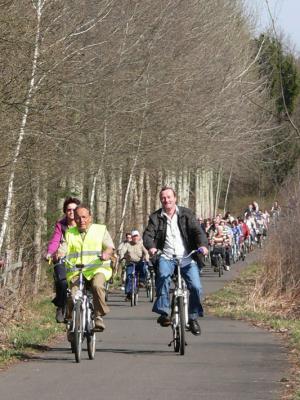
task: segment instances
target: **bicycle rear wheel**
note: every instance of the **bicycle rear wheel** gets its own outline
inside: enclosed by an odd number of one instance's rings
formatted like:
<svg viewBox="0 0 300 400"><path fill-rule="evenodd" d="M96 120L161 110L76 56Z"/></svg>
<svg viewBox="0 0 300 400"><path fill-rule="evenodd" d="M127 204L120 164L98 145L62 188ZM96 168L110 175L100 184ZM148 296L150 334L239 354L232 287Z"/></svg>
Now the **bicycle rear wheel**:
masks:
<svg viewBox="0 0 300 400"><path fill-rule="evenodd" d="M154 295L155 285L153 272L150 277L150 286L149 301L152 302L154 301Z"/></svg>
<svg viewBox="0 0 300 400"><path fill-rule="evenodd" d="M178 304L174 294L173 294L171 303L171 307L172 313L171 311L172 325L173 341L170 343L173 343L173 347L175 352L179 352L180 346L180 341L179 322L179 317Z"/></svg>
<svg viewBox="0 0 300 400"><path fill-rule="evenodd" d="M95 358L96 344L96 333L91 331L87 335L87 348L89 359L92 360Z"/></svg>
<svg viewBox="0 0 300 400"><path fill-rule="evenodd" d="M95 358L96 344L96 334L93 330L95 325L94 321L92 317L92 307L90 303L90 308L88 312L87 313L87 319L86 324L87 330L86 334L87 344L87 348L89 359L92 360Z"/></svg>
<svg viewBox="0 0 300 400"><path fill-rule="evenodd" d="M185 353L185 331L186 325L184 308L183 297L178 297L177 301L178 301L179 322L179 350L181 355L184 355Z"/></svg>
<svg viewBox="0 0 300 400"><path fill-rule="evenodd" d="M76 362L79 363L81 359L82 344L83 336L83 327L82 312L81 301L77 301L75 304L75 310L74 331L74 343L73 341L75 356Z"/></svg>
<svg viewBox="0 0 300 400"><path fill-rule="evenodd" d="M217 265L217 269L219 277L221 277L223 273L223 265L222 258L219 254L216 259Z"/></svg>
<svg viewBox="0 0 300 400"><path fill-rule="evenodd" d="M132 307L136 305L135 300L135 277L133 273L131 280L131 307Z"/></svg>

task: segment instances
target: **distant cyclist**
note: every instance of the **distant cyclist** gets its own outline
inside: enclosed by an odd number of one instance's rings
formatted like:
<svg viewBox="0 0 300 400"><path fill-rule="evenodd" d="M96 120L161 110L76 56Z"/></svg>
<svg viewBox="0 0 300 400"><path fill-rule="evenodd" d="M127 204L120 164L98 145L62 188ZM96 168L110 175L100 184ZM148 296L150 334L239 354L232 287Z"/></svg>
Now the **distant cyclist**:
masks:
<svg viewBox="0 0 300 400"><path fill-rule="evenodd" d="M119 255L121 259L125 259L126 267L126 271L125 294L126 294L125 301L130 299L133 288L131 287L133 270L135 264L135 270L139 275L139 282L144 284L147 276L147 264L149 260L149 256L148 252L144 246L140 234L136 229L131 232L131 241L127 242L121 249Z"/></svg>
<svg viewBox="0 0 300 400"><path fill-rule="evenodd" d="M158 274L156 284L156 290L157 298L153 306L152 311L160 315L157 321L162 326L168 326L172 323L169 315L170 309L169 289L171 281L171 277L175 268L175 263L174 256L181 258L187 255L194 249L201 248L205 256L208 254L207 245L207 237L193 213L190 209L176 205L176 194L173 188L169 187L163 187L160 192L160 199L162 207L150 215L148 223L143 236L144 245L148 249L150 256L154 256L159 249L162 253L158 260ZM197 253L195 257L184 260L181 269L181 273L187 284L188 289L190 293L189 298L189 324L191 332L195 335L200 335L200 327L197 320L199 316L203 316L203 310L201 302L202 289L197 261L197 259L201 256Z"/></svg>

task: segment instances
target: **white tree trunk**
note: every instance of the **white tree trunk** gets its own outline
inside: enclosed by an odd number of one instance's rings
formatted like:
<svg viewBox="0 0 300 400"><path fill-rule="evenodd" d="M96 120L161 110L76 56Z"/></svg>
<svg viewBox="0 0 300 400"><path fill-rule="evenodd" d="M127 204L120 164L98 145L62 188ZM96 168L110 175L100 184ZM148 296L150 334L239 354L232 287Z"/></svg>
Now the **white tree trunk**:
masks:
<svg viewBox="0 0 300 400"><path fill-rule="evenodd" d="M233 166L231 166L230 173L228 180L228 182L225 196L224 203L224 208L223 213L225 216L227 205L228 198L230 187L232 177L233 167Z"/></svg>
<svg viewBox="0 0 300 400"><path fill-rule="evenodd" d="M109 188L108 192L109 194L108 201L107 206L108 204L107 213L107 223L108 229L112 237L115 237L116 233L116 200L117 196L116 191L117 190L116 179L115 171L111 169L109 177Z"/></svg>
<svg viewBox="0 0 300 400"><path fill-rule="evenodd" d="M105 224L106 222L107 200L106 179L104 170L99 170L98 173L98 177L96 189L96 222L98 223Z"/></svg>
<svg viewBox="0 0 300 400"><path fill-rule="evenodd" d="M152 206L151 189L150 180L149 171L146 171L145 180L145 209L144 224L146 225L148 218L152 211L153 211L151 207Z"/></svg>
<svg viewBox="0 0 300 400"><path fill-rule="evenodd" d="M37 175L33 184L33 203L34 215L33 248L33 255L34 255L33 259L34 265L33 284L33 291L36 295L40 286L41 280L42 266L41 261L42 261L41 257L42 251L42 219L40 195L40 189L41 185L40 178L37 173Z"/></svg>
<svg viewBox="0 0 300 400"><path fill-rule="evenodd" d="M138 229L140 233L142 232L144 227L143 224L143 215L144 211L143 207L144 193L144 187L145 169L141 168L140 172L138 177L136 177L135 196L134 195L135 202L134 206L136 219L135 217L135 225L137 229Z"/></svg>
<svg viewBox="0 0 300 400"><path fill-rule="evenodd" d="M216 215L218 211L220 198L222 182L222 174L223 176L222 166L220 165L218 173L217 186L216 190L215 203L214 215Z"/></svg>
<svg viewBox="0 0 300 400"><path fill-rule="evenodd" d="M94 208L95 199L96 195L96 190L97 182L99 178L99 174L100 174L103 168L104 158L106 153L107 145L107 122L106 118L104 123L103 138L103 145L102 152L97 172L93 175L91 190L89 198L89 203L91 210Z"/></svg>
<svg viewBox="0 0 300 400"><path fill-rule="evenodd" d="M121 215L123 204L123 174L122 167L121 167L117 169L116 186L116 223L121 220Z"/></svg>
<svg viewBox="0 0 300 400"><path fill-rule="evenodd" d="M189 207L189 202L190 184L190 173L188 169L186 168L184 168L182 172L182 192L181 197L182 195L181 204L185 207Z"/></svg>
<svg viewBox="0 0 300 400"><path fill-rule="evenodd" d="M57 211L61 213L63 209L63 205L65 197L66 196L62 196L62 193L65 193L67 184L67 177L65 176L61 178L60 179L58 183L58 192L59 194L57 200Z"/></svg>
<svg viewBox="0 0 300 400"><path fill-rule="evenodd" d="M209 195L209 199L210 205L208 217L212 218L214 215L214 211L215 207L214 202L215 201L214 194L214 175L213 170L210 170L210 182Z"/></svg>
<svg viewBox="0 0 300 400"><path fill-rule="evenodd" d="M195 172L195 213L197 217L200 217L202 213L202 202L201 183L201 179L202 177L200 168L197 168Z"/></svg>
<svg viewBox="0 0 300 400"><path fill-rule="evenodd" d="M40 52L40 46L41 34L40 29L42 10L45 1L39 0L32 4L36 11L36 15L37 19L35 39L33 56L32 60L31 77L27 91L25 102L24 109L22 113L22 118L19 132L16 147L13 156L11 166L11 171L8 185L6 201L2 223L0 233L0 253L1 253L3 245L5 235L11 210L14 188L15 175L16 165L18 161L21 147L24 138L30 106L35 88L36 80L37 65Z"/></svg>
<svg viewBox="0 0 300 400"><path fill-rule="evenodd" d="M157 178L156 183L157 181L156 188L155 205L155 210L159 209L161 206L161 204L159 196L160 191L163 185L163 172L164 171L161 170L157 171Z"/></svg>

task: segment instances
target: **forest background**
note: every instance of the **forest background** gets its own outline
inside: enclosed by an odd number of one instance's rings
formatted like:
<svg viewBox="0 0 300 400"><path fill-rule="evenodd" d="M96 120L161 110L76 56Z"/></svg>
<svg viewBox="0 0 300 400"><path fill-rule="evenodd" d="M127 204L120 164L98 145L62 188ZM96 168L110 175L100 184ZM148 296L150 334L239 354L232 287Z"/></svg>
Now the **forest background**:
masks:
<svg viewBox="0 0 300 400"><path fill-rule="evenodd" d="M37 293L43 282L43 256L46 244L55 222L61 216L63 199L69 195L78 197L92 208L95 222L106 223L116 243L122 240L125 231L134 228L142 231L150 212L159 207L158 192L163 184L171 185L176 189L179 204L193 208L198 217L212 217L218 210L240 212L254 199L267 206L278 197L286 209L299 207L296 194L299 189L299 102L299 61L285 43L284 38L271 30L255 38L255 20L240 0L184 1L80 0L2 0L0 34L0 129L1 135L0 252L5 262L6 275L1 282L1 300L12 305L15 312L22 296L29 292ZM10 272L11 265L18 266ZM283 186L285 194L279 194Z"/></svg>

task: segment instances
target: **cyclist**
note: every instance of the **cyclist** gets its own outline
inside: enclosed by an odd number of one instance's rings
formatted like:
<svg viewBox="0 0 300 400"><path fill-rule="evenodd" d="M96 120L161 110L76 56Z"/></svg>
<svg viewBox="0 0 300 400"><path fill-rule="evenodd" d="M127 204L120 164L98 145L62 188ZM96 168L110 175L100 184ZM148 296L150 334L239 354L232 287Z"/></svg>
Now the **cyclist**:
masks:
<svg viewBox="0 0 300 400"><path fill-rule="evenodd" d="M223 229L224 240L225 256L225 270L228 271L230 270L230 263L231 249L233 237L233 234L231 226L223 220L221 220L220 223L220 225Z"/></svg>
<svg viewBox="0 0 300 400"><path fill-rule="evenodd" d="M122 250L126 245L127 243L131 242L131 233L127 232L125 234L125 239L120 243L118 248L117 251L118 258L121 271L121 275L122 289L123 291L125 289L124 285L126 276L125 272L126 262L122 255L121 257L122 251Z"/></svg>
<svg viewBox="0 0 300 400"><path fill-rule="evenodd" d="M180 258L185 256L194 249L201 248L204 255L208 255L207 244L207 238L205 233L202 229L195 216L190 209L176 205L176 194L173 188L165 186L160 190L160 199L162 207L150 215L148 223L143 236L144 245L148 249L150 256L155 256L159 249L162 254L157 261L158 267L158 274L156 282L156 291L157 297L153 307L152 311L160 315L157 321L162 326L168 326L172 323L169 316L170 306L169 289L172 275L175 268L175 261L173 257L175 255ZM189 324L191 332L195 335L200 335L200 327L197 320L199 316L203 316L203 309L201 303L202 288L199 271L196 260L200 261L201 257L200 254L195 254L195 259L190 258L183 260L181 272L184 279L190 292L189 301Z"/></svg>
<svg viewBox="0 0 300 400"><path fill-rule="evenodd" d="M93 295L95 324L95 331L103 331L105 327L102 317L109 312L109 308L106 303L105 298L105 282L109 280L112 276L111 259L114 249L114 245L105 225L96 224L92 223L92 216L90 210L87 206L81 205L75 209L75 216L76 226L67 230L66 235L66 243L67 247L66 252L66 267L68 284L71 289L72 295L75 294L78 287L78 271L72 271L72 267L76 264L83 264L88 267L82 271L86 280L90 282ZM71 316L72 302L68 303L68 319ZM101 252L101 259L97 257Z"/></svg>
<svg viewBox="0 0 300 400"><path fill-rule="evenodd" d="M46 258L47 260L52 259L54 263L54 276L56 295L52 301L57 308L56 313L56 321L59 323L63 323L67 296L67 285L65 268L64 264L59 262L59 248L65 240L65 232L70 227L77 226L74 217L74 212L76 208L80 203L79 199L72 197L65 198L63 205L63 211L65 215L63 218L56 222L54 232L48 244Z"/></svg>
<svg viewBox="0 0 300 400"><path fill-rule="evenodd" d="M225 253L225 248L226 236L223 229L222 225L217 225L215 230L211 236L210 241L211 247L212 245L211 260L212 266L213 266L216 273L218 267L217 264L216 257L219 253L221 255L223 262L223 266L225 270L229 270L230 269L229 265L227 269L225 258L226 260Z"/></svg>
<svg viewBox="0 0 300 400"><path fill-rule="evenodd" d="M125 234L125 238L120 244L117 251L119 256L120 256L121 253L123 248L127 245L127 243L131 242L132 236L130 235L132 234L128 232Z"/></svg>
<svg viewBox="0 0 300 400"><path fill-rule="evenodd" d="M238 218L239 226L241 231L240 240L240 248L242 249L243 257L245 256L246 250L245 245L246 247L246 242L247 242L250 235L250 231L249 228L242 217L240 217Z"/></svg>
<svg viewBox="0 0 300 400"><path fill-rule="evenodd" d="M120 259L125 259L126 265L126 273L125 294L126 294L125 301L130 299L133 288L131 287L132 277L134 266L135 263L135 270L139 275L140 283L144 284L148 273L147 264L149 260L149 256L148 252L144 246L139 233L136 229L131 232L131 241L126 243L120 250Z"/></svg>
<svg viewBox="0 0 300 400"><path fill-rule="evenodd" d="M242 232L241 228L238 223L238 220L234 219L236 220L233 220L231 225L232 227L232 232L233 236L232 239L232 243L233 251L237 253L237 255L236 253L237 259L240 255L240 244L241 240Z"/></svg>

